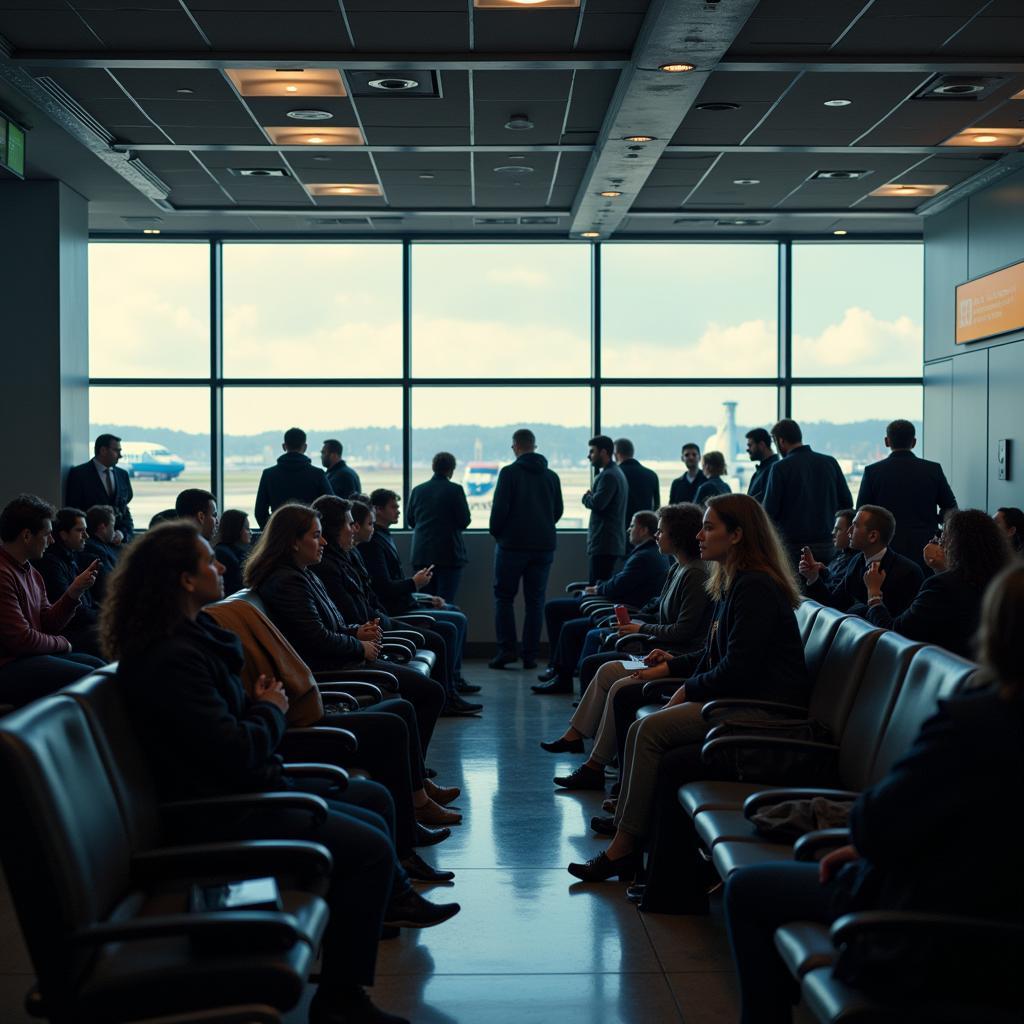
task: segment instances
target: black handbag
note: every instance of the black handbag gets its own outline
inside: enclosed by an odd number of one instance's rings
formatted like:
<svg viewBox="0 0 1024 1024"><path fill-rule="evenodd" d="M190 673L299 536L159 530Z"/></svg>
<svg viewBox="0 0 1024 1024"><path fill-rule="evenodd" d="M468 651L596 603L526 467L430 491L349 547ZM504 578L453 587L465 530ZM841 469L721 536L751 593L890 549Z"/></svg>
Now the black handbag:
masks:
<svg viewBox="0 0 1024 1024"><path fill-rule="evenodd" d="M716 776L744 782L761 782L779 784L798 782L807 785L830 780L834 774L835 749L829 742L830 737L827 728L816 720L773 717L766 715L762 717L727 718L717 723L707 734L706 741L728 737L762 737L827 744L824 748L801 748L784 744L731 744L720 747L704 759L716 770Z"/></svg>

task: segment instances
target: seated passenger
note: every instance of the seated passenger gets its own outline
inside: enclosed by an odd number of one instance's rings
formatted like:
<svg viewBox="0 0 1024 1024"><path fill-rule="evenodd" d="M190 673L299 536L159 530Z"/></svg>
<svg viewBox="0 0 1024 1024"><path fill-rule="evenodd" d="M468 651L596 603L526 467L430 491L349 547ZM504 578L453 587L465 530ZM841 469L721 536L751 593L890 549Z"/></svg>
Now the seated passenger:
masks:
<svg viewBox="0 0 1024 1024"><path fill-rule="evenodd" d="M708 498L717 495L731 493L731 488L723 478L726 471L726 460L720 451L707 451L702 458L702 469L707 479L698 487L693 499L694 503L700 506L705 505Z"/></svg>
<svg viewBox="0 0 1024 1024"><path fill-rule="evenodd" d="M311 568L321 560L326 541L323 537L318 513L308 506L285 505L272 515L247 560L244 571L244 582L258 593L266 608L269 617L313 671L352 668L378 661L381 631L378 623L370 621L348 626ZM400 692L416 709L421 746L425 755L444 699L444 691L437 683L404 666L387 662L387 670L398 678Z"/></svg>
<svg viewBox="0 0 1024 1024"><path fill-rule="evenodd" d="M947 514L941 541L944 569L925 580L910 606L901 614L895 615L888 609L886 572L875 562L865 572L864 580L868 596L866 618L875 625L893 630L910 639L936 644L965 657L971 657L973 640L978 626L982 599L989 584L1010 562L1012 557L1009 542L1000 527L984 512L977 510L954 510Z"/></svg>
<svg viewBox="0 0 1024 1024"><path fill-rule="evenodd" d="M309 504L321 495L334 493L323 470L313 466L310 459L306 456L307 440L305 432L294 426L285 432L282 447L285 453L277 459L277 464L264 470L260 478L255 503L255 517L261 529L266 525L272 512L290 502Z"/></svg>
<svg viewBox="0 0 1024 1024"><path fill-rule="evenodd" d="M592 626L590 617L581 615L580 602L585 596L600 596L615 604L640 607L660 591L665 582L668 564L655 539L658 519L654 512L640 511L634 514L630 523L628 538L631 549L622 568L608 579L586 587L580 594L547 600L544 609L551 653L548 669L538 677L542 685L531 686L536 693L568 693L572 691L572 682L587 634Z"/></svg>
<svg viewBox="0 0 1024 1024"><path fill-rule="evenodd" d="M1014 507L1000 507L992 517L1003 530L1009 539L1013 550L1018 556L1024 554L1024 510Z"/></svg>
<svg viewBox="0 0 1024 1024"><path fill-rule="evenodd" d="M373 530L372 515L368 505L331 496L322 496L312 505L320 515L322 527L327 544L322 560L311 569L317 575L331 599L346 621L378 621L383 630L396 630L407 626L423 635L428 649L434 652L435 659L430 676L444 687L446 695L442 716L451 717L475 714L482 709L482 705L468 702L461 698L450 672L447 645L440 633L417 622L412 625L393 620L380 608L364 566L355 546L363 533L368 540ZM454 644L454 629L446 624L444 628L449 630ZM356 523L355 514L361 518L362 523Z"/></svg>
<svg viewBox="0 0 1024 1024"><path fill-rule="evenodd" d="M240 839L301 839L322 843L332 853L333 869L327 899L330 915L323 942L321 981L309 1012L312 1024L351 1020L395 1024L402 1020L373 1007L361 986L373 984L378 940L384 924L421 927L437 924L458 912L459 904L433 905L414 892L396 859L392 840L393 808L387 790L373 782L354 778L343 792L324 779L284 776L277 749L285 732L288 700L279 681L261 676L250 699L238 678L244 659L237 637L217 626L201 609L223 596L221 569L211 548L190 522L177 522L156 527L126 549L102 613L101 628L105 653L117 660L129 717L148 756L163 800L185 800L236 793L300 790L325 798L329 811L322 824L310 819L309 813L281 810L222 815L194 838L206 841Z"/></svg>
<svg viewBox="0 0 1024 1024"><path fill-rule="evenodd" d="M100 567L97 560L82 557L87 535L85 514L79 509L66 507L57 511L52 523L52 542L42 556L33 563L43 579L48 600L54 605L88 565L98 580ZM98 608L90 587L81 593L74 615L61 631L76 651L99 657L100 651L97 632Z"/></svg>
<svg viewBox="0 0 1024 1024"><path fill-rule="evenodd" d="M809 548L802 552L798 568L807 585L805 589L807 596L839 610L862 614L867 601L864 574L869 564L878 562L889 578L887 605L892 614L899 615L909 607L922 583L923 575L918 565L889 547L895 528L895 519L889 511L879 506L865 505L857 511L850 529L850 548L857 553L848 563L842 575L835 578L823 576L824 564L815 560Z"/></svg>
<svg viewBox="0 0 1024 1024"><path fill-rule="evenodd" d="M102 660L89 654L73 652L71 643L61 632L75 615L82 595L95 583L98 569L95 561L75 577L62 595L53 603L48 600L43 578L30 562L41 558L52 540L53 507L36 496L23 493L8 503L0 513L0 703L22 705L57 690L102 665Z"/></svg>
<svg viewBox="0 0 1024 1024"><path fill-rule="evenodd" d="M827 585L829 580L837 580L842 577L850 561L857 556L857 552L850 547L850 531L856 512L852 509L841 509L836 512L832 535L832 541L836 552L827 564L823 576Z"/></svg>
<svg viewBox="0 0 1024 1024"><path fill-rule="evenodd" d="M663 552L674 555L675 562L658 604L658 622L633 621L618 628L622 635L642 633L652 636L672 653L681 654L703 648L711 618L712 604L707 592L708 566L701 560L697 537L702 525L702 510L694 503L663 507L659 512L658 542ZM615 698L624 687L632 687L637 691L638 707L643 700L641 680L635 678L619 653L594 655L594 660L603 659L589 683L568 728L558 740L540 745L552 753L568 752L583 753L583 738L594 736L595 742L589 759L569 775L555 778L556 784L569 789L604 789L604 768L622 753L613 710Z"/></svg>
<svg viewBox="0 0 1024 1024"><path fill-rule="evenodd" d="M150 529L161 521L172 521L176 519L190 519L200 534L206 541L211 542L215 536L219 520L217 501L211 492L197 488L189 488L179 493L176 499L173 517L166 513L159 513L150 524Z"/></svg>
<svg viewBox="0 0 1024 1024"><path fill-rule="evenodd" d="M1020 781L1024 772L1024 568L1014 566L1000 575L987 592L982 606L979 651L982 667L995 683L939 702L938 712L924 724L910 751L886 777L859 796L850 816L851 843L828 854L820 863L781 862L747 867L732 873L726 886L725 907L732 950L739 977L742 1024L775 1024L788 1021L799 991L775 949L776 928L793 921L829 923L844 913L877 910L950 914L1019 924L1024 912L1018 844L997 840L992 830L1018 802ZM1016 998L1009 1004L1019 1009L1019 975L999 978L994 968L981 977L964 962L972 942L970 933L957 945L955 964L946 957L933 959L922 930L911 949L894 932L880 954L888 957L887 972L900 986L887 994L906 1002L927 992L929 999L943 999L941 992L959 989L966 1001L979 1004L977 1014L956 1019L987 1021L984 1005L998 984L1017 984ZM901 955L917 950L914 961L901 970ZM857 986L857 975L844 979Z"/></svg>
<svg viewBox="0 0 1024 1024"><path fill-rule="evenodd" d="M703 559L714 563L708 590L717 603L704 650L675 658L660 650L647 657L650 667L635 673L638 679L680 678L684 680L664 708L633 724L628 732L621 772L621 791L613 819L594 822L604 831L615 833L608 849L584 864L570 864L569 873L586 881L601 881L615 876L631 878L639 866L641 846L648 835L653 815L655 789L663 756L680 746L700 749L709 727L701 715L702 704L713 699L746 697L806 707L810 687L795 610L801 600L780 541L762 506L748 495L732 494L710 498L698 538ZM743 717L743 710L736 710L732 717Z"/></svg>
<svg viewBox="0 0 1024 1024"><path fill-rule="evenodd" d="M101 604L105 595L107 582L116 565L122 548L113 544L115 529L115 510L110 505L95 505L86 510L87 539L83 550L87 560L95 560L99 562L98 580L92 589L92 596L97 605Z"/></svg>
<svg viewBox="0 0 1024 1024"><path fill-rule="evenodd" d="M224 586L226 594L232 594L243 588L243 565L251 547L252 536L248 516L244 511L228 508L220 518L218 528L212 541L218 561L224 566Z"/></svg>

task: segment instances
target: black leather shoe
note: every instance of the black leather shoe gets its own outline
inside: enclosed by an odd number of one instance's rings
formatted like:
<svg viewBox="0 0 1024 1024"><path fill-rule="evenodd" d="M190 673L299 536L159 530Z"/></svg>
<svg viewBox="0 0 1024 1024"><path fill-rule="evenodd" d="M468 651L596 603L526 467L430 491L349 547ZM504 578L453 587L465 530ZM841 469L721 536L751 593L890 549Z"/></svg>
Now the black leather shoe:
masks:
<svg viewBox="0 0 1024 1024"><path fill-rule="evenodd" d="M539 695L564 694L570 694L573 692L572 681L557 678L551 682L544 684L533 684L531 688L533 692Z"/></svg>
<svg viewBox="0 0 1024 1024"><path fill-rule="evenodd" d="M518 656L511 654L503 653L499 653L487 663L491 669L505 669L508 665L512 664L518 660Z"/></svg>
<svg viewBox="0 0 1024 1024"><path fill-rule="evenodd" d="M459 903L434 904L424 898L414 890L410 889L391 901L384 915L383 925L410 928L423 928L435 926L455 916L461 909Z"/></svg>
<svg viewBox="0 0 1024 1024"><path fill-rule="evenodd" d="M403 867L410 878L417 881L436 882L442 882L451 881L455 877L454 872L437 869L433 867L421 858L417 853L413 852L401 862Z"/></svg>
<svg viewBox="0 0 1024 1024"><path fill-rule="evenodd" d="M585 882L597 882L604 881L617 876L620 881L632 882L640 863L638 854L634 852L624 857L612 861L603 852L596 857L582 864L572 862L568 867L569 873Z"/></svg>
<svg viewBox="0 0 1024 1024"><path fill-rule="evenodd" d="M386 1012L375 1006L362 988L357 985L350 988L327 992L322 989L315 995L309 1010L309 1024L411 1024L407 1019Z"/></svg>
<svg viewBox="0 0 1024 1024"><path fill-rule="evenodd" d="M433 846L445 840L451 835L451 831L449 827L445 826L438 828L432 828L416 822L413 845L419 847Z"/></svg>
<svg viewBox="0 0 1024 1024"><path fill-rule="evenodd" d="M607 836L614 836L617 830L615 826L613 817L597 816L593 816L590 823L591 828L596 834Z"/></svg>
<svg viewBox="0 0 1024 1024"><path fill-rule="evenodd" d="M584 763L567 776L553 778L555 784L563 788L571 790L598 790L603 791L605 787L604 773L588 767Z"/></svg>
<svg viewBox="0 0 1024 1024"><path fill-rule="evenodd" d="M539 674L538 674L537 678L541 683L546 683L558 678L559 672L558 668L550 665L546 670Z"/></svg>
<svg viewBox="0 0 1024 1024"><path fill-rule="evenodd" d="M460 694L474 694L480 692L482 688L481 686L469 683L463 680L456 681L455 688L456 692Z"/></svg>
<svg viewBox="0 0 1024 1024"><path fill-rule="evenodd" d="M440 717L461 717L475 715L479 714L483 709L482 704L468 702L457 694L452 694L447 697L440 713Z"/></svg>
<svg viewBox="0 0 1024 1024"><path fill-rule="evenodd" d="M584 748L582 739L568 740L562 738L551 742L540 741L541 748L552 753L574 753L578 754L583 753Z"/></svg>

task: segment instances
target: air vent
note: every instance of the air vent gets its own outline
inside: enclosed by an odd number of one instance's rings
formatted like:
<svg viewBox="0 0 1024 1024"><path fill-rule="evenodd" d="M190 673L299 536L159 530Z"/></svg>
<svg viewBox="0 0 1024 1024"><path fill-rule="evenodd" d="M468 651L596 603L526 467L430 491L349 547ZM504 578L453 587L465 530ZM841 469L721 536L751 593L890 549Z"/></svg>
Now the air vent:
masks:
<svg viewBox="0 0 1024 1024"><path fill-rule="evenodd" d="M873 171L867 170L841 169L837 170L817 170L810 179L837 180L856 180L867 176Z"/></svg>
<svg viewBox="0 0 1024 1024"><path fill-rule="evenodd" d="M50 77L43 76L36 79L36 83L49 94L52 99L62 108L62 113L66 116L70 115L109 145L115 141L115 137L68 93Z"/></svg>
<svg viewBox="0 0 1024 1024"><path fill-rule="evenodd" d="M987 98L1005 82L1006 78L1002 76L937 75L915 94L914 98L922 100L964 100L977 101Z"/></svg>
<svg viewBox="0 0 1024 1024"><path fill-rule="evenodd" d="M124 223L134 225L149 225L158 224L163 222L163 218L154 216L122 216L121 218Z"/></svg>
<svg viewBox="0 0 1024 1024"><path fill-rule="evenodd" d="M473 223L477 226L515 226L518 222L518 218L514 217L495 217L491 218L483 217L475 217Z"/></svg>
<svg viewBox="0 0 1024 1024"><path fill-rule="evenodd" d="M352 96L383 98L387 96L439 98L441 94L437 73L432 71L390 71L383 69L376 71L347 71L346 75Z"/></svg>
<svg viewBox="0 0 1024 1024"><path fill-rule="evenodd" d="M277 167L269 168L228 168L228 173L235 176L243 177L266 178L270 177L277 178L284 178L289 176L287 170Z"/></svg>

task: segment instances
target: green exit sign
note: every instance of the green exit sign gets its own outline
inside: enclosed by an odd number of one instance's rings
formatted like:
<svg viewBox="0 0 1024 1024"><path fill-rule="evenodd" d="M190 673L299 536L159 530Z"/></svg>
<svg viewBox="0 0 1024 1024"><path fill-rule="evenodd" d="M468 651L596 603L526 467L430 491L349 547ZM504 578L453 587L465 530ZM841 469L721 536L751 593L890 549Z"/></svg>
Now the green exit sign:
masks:
<svg viewBox="0 0 1024 1024"><path fill-rule="evenodd" d="M13 122L0 115L0 169L8 171L20 178L24 178L25 158L25 134L23 129Z"/></svg>

